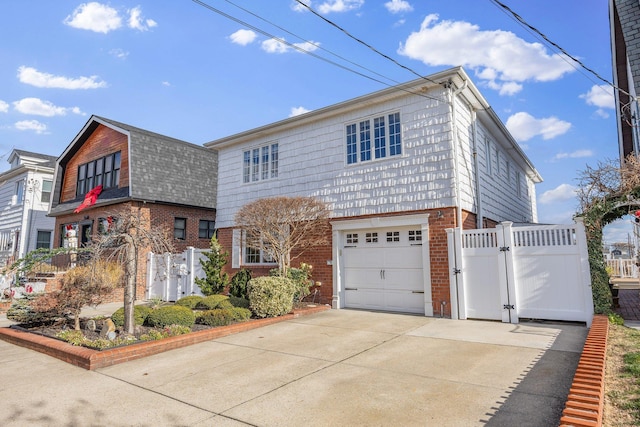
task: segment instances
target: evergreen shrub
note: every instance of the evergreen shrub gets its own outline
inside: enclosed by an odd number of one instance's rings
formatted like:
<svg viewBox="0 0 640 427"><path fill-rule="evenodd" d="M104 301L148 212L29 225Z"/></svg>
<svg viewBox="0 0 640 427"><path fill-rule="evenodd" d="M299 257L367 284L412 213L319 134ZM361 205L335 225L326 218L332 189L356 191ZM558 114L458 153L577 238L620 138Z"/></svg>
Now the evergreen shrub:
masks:
<svg viewBox="0 0 640 427"><path fill-rule="evenodd" d="M195 322L195 313L189 308L177 305L173 305L171 306L164 306L150 312L147 318L147 325L154 327L163 327L173 325L177 325L191 327Z"/></svg>
<svg viewBox="0 0 640 427"><path fill-rule="evenodd" d="M275 277L267 276L251 279L248 283L248 293L251 311L258 317L274 317L290 313L293 307L293 299L296 288L294 282L288 278L277 276Z"/></svg>

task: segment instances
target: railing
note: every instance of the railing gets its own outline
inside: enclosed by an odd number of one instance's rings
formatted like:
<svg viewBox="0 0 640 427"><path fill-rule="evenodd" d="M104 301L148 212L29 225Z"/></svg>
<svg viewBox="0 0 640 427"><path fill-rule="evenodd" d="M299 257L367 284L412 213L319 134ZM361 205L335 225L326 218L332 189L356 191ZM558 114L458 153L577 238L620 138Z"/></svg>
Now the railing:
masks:
<svg viewBox="0 0 640 427"><path fill-rule="evenodd" d="M610 259L606 261L607 267L611 269L611 277L628 278L638 278L638 267L635 259Z"/></svg>

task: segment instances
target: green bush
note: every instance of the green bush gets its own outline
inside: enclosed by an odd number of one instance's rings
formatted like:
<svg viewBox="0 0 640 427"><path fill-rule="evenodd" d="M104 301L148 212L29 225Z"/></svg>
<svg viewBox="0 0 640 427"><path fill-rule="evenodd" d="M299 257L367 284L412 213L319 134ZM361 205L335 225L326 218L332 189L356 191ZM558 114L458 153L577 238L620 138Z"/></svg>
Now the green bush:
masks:
<svg viewBox="0 0 640 427"><path fill-rule="evenodd" d="M249 300L245 298L238 297L231 295L229 297L229 302L235 307L247 308L248 309L250 308L249 304Z"/></svg>
<svg viewBox="0 0 640 427"><path fill-rule="evenodd" d="M196 309L203 310L210 310L218 308L223 308L232 306L230 302L228 301L229 297L225 295L215 294L217 295L212 295L205 297L196 305Z"/></svg>
<svg viewBox="0 0 640 427"><path fill-rule="evenodd" d="M229 290L230 294L236 297L243 298L247 299L247 284L251 278L251 271L246 269L241 269L232 277Z"/></svg>
<svg viewBox="0 0 640 427"><path fill-rule="evenodd" d="M258 317L274 317L289 313L292 309L293 305L293 298L295 291L295 285L292 280L282 277L272 277L264 276L250 280L247 287L251 311Z"/></svg>
<svg viewBox="0 0 640 427"><path fill-rule="evenodd" d="M49 307L49 309L44 309L36 310L32 306L36 301L44 296L44 293L33 293L31 294L25 294L20 298L14 299L11 306L7 311L6 315L8 319L20 323L30 324L39 323L51 323L57 319L64 316L54 307Z"/></svg>
<svg viewBox="0 0 640 427"><path fill-rule="evenodd" d="M211 326L224 326L232 323L246 321L251 317L251 311L248 309L237 307L233 307L227 308L209 310L202 312L197 316L196 323Z"/></svg>
<svg viewBox="0 0 640 427"><path fill-rule="evenodd" d="M312 266L308 264L302 263L299 268L289 268L287 271L287 277L293 281L295 288L295 290L293 298L294 302L301 302L304 298L310 294L310 288L312 284L311 277ZM282 272L278 269L270 269L270 275L275 277L279 276L283 276Z"/></svg>
<svg viewBox="0 0 640 427"><path fill-rule="evenodd" d="M173 325L177 325L191 327L195 322L195 315L192 310L186 307L175 305L171 306L164 306L150 312L147 318L147 325L154 327L163 327Z"/></svg>
<svg viewBox="0 0 640 427"><path fill-rule="evenodd" d="M152 310L150 307L144 305L134 305L134 325L144 325L145 322L149 314ZM122 307L117 310L111 315L111 319L117 327L122 327L124 324L124 307Z"/></svg>
<svg viewBox="0 0 640 427"><path fill-rule="evenodd" d="M197 295L190 295L192 296L188 296L181 298L175 302L175 306L176 305L187 307L191 309L195 309L198 304L202 301L204 297Z"/></svg>

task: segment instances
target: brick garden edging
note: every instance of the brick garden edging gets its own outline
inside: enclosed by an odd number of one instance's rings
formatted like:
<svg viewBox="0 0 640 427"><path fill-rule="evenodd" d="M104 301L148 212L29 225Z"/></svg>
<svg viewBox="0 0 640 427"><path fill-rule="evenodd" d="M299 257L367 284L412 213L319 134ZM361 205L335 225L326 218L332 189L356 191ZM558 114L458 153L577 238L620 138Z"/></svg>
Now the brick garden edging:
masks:
<svg viewBox="0 0 640 427"><path fill-rule="evenodd" d="M329 310L330 306L318 306L296 309L287 315L271 318L255 319L227 326L208 329L155 341L148 341L111 349L97 350L72 345L62 341L40 335L22 331L8 327L0 328L0 339L16 345L40 352L85 369L92 370L117 364L141 358L237 333L288 320L307 315Z"/></svg>
<svg viewBox="0 0 640 427"><path fill-rule="evenodd" d="M602 425L604 398L605 367L609 321L606 315L596 315L593 319L574 377L560 422L560 426L589 427L598 427Z"/></svg>

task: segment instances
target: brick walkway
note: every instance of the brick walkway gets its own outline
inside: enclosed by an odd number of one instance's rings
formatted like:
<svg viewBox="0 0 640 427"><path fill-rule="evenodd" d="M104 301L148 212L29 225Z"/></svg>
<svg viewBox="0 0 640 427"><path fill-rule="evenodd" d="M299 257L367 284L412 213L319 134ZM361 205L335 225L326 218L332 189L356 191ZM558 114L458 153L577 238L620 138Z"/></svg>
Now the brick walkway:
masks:
<svg viewBox="0 0 640 427"><path fill-rule="evenodd" d="M615 308L615 312L622 316L627 321L640 321L640 290L636 289L620 289L618 294L619 298L619 307Z"/></svg>

